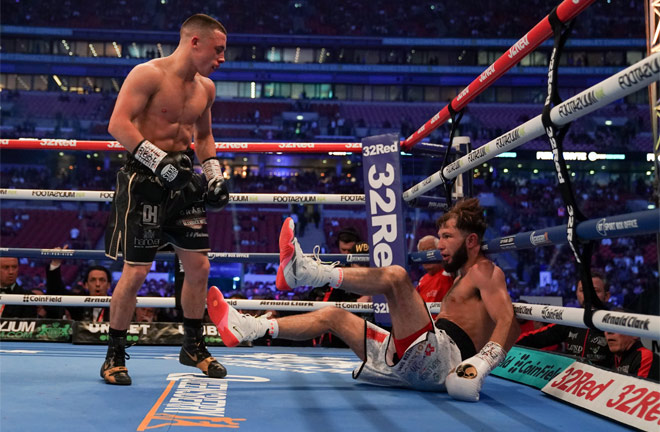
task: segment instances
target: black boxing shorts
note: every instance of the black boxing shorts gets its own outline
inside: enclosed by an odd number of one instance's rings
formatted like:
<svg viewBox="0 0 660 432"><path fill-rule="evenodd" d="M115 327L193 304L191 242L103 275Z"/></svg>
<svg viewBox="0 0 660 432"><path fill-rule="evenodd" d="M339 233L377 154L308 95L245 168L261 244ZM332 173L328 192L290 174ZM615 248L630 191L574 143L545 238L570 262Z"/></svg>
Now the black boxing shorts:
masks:
<svg viewBox="0 0 660 432"><path fill-rule="evenodd" d="M453 322L443 318L438 318L435 323L435 327L446 332L457 345L461 353L462 360L465 360L477 354L474 344L471 339L463 329Z"/></svg>
<svg viewBox="0 0 660 432"><path fill-rule="evenodd" d="M170 244L181 249L200 252L210 251L207 228L206 211L203 197L205 182L202 174L195 173L189 185L178 191L166 190L156 175L129 155L129 159L117 174L117 183L110 216L106 230L105 243L105 255L116 260L120 251L126 263L140 265L151 265L158 250Z"/></svg>

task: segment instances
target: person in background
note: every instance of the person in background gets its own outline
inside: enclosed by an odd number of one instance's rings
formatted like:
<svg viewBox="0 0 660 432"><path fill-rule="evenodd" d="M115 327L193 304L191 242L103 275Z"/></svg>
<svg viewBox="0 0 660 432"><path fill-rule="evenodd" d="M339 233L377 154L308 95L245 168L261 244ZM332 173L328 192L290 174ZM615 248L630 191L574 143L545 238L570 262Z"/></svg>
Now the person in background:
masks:
<svg viewBox="0 0 660 432"><path fill-rule="evenodd" d="M436 263L423 263L422 266L426 273L421 277L417 287L417 290L424 301L428 303L433 302L441 302L444 297L451 288L453 284L454 280L450 273L445 271L442 262ZM431 234L419 239L417 247L418 251L423 251L438 250L439 239Z"/></svg>
<svg viewBox="0 0 660 432"><path fill-rule="evenodd" d="M134 322L158 322L157 315L157 309L153 307L137 307L135 310L135 315Z"/></svg>
<svg viewBox="0 0 660 432"><path fill-rule="evenodd" d="M340 230L337 236L337 244L340 254L350 255L359 243L363 249L366 246L366 253L368 253L368 244L361 241L361 237L355 228L351 227L347 227ZM359 301L366 302L371 300L371 296L364 296L349 292L342 289L330 287L328 284L324 287L326 290L323 300L327 302L355 302ZM326 333L318 338L317 344L323 346L341 348L345 348L349 347L343 341L335 337L330 333ZM359 266L358 264L349 264L348 267Z"/></svg>
<svg viewBox="0 0 660 432"><path fill-rule="evenodd" d="M598 366L609 367L612 362L612 354L608 348L604 333L599 330L566 326L553 323L540 328L521 334L516 344L522 346L541 349L556 345L563 344L563 352L579 358L582 358ZM609 288L603 272L592 268L592 281L597 297L605 304L609 298ZM577 285L576 296L580 305L584 307L584 297L581 280Z"/></svg>
<svg viewBox="0 0 660 432"><path fill-rule="evenodd" d="M608 347L613 354L613 361L609 368L619 373L660 382L660 356L643 346L639 337L606 331L604 332ZM624 312L630 312L621 308L616 308L615 311Z"/></svg>
<svg viewBox="0 0 660 432"><path fill-rule="evenodd" d="M350 254L354 255L355 254L369 254L370 248L368 243L361 241L359 241L352 246L350 250ZM369 262L361 263L355 262L349 264L349 267L355 268L364 267L370 267ZM373 297L369 296L361 296L356 299L357 302L371 302Z"/></svg>
<svg viewBox="0 0 660 432"><path fill-rule="evenodd" d="M349 255L351 251L358 243L366 245L366 253L368 253L368 244L361 241L361 237L357 230L353 227L347 227L342 229L338 232L336 244L340 254ZM335 302L346 301L357 301L361 296L344 290L325 286L327 290L322 301L331 301Z"/></svg>
<svg viewBox="0 0 660 432"><path fill-rule="evenodd" d="M112 281L111 272L106 267L95 265L87 268L82 278L83 295L96 296L108 296L111 286ZM48 307L48 316L52 318L63 318L79 321L108 322L110 317L109 308L102 306L96 306L94 307L73 307L67 308L63 311L57 307ZM46 293L50 295L71 295L75 292L67 291L62 279L61 269L62 259L53 259L48 266L46 273ZM67 244L61 249L68 249Z"/></svg>
<svg viewBox="0 0 660 432"><path fill-rule="evenodd" d="M19 263L18 258L10 257L0 257L0 294L19 294L21 295L30 294L30 292L24 290L17 282L19 267ZM37 309L33 306L11 305L0 304L0 318L33 318L37 317Z"/></svg>
<svg viewBox="0 0 660 432"><path fill-rule="evenodd" d="M356 243L361 241L361 237L356 228L350 226L342 229L338 232L337 237L337 246L340 254L349 254L351 249Z"/></svg>

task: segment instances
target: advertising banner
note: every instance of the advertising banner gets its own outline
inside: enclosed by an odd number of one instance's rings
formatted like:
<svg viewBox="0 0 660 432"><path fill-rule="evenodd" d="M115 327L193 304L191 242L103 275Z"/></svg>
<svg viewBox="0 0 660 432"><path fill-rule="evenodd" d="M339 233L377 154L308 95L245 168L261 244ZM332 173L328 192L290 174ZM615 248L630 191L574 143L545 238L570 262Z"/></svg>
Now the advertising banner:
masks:
<svg viewBox="0 0 660 432"><path fill-rule="evenodd" d="M386 134L377 136L367 137L362 140L362 158L365 189L366 208L371 262L371 267L383 267L397 264L407 268L407 259L403 218L403 205L400 160L400 139L398 134ZM391 326L388 307L384 295L373 296L375 320L379 325Z"/></svg>

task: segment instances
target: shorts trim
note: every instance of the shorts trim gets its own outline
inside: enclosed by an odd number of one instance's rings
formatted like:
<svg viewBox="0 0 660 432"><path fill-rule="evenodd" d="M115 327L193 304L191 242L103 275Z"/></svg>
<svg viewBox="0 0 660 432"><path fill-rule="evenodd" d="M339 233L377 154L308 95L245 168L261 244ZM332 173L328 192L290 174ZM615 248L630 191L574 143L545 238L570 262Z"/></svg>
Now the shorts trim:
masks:
<svg viewBox="0 0 660 432"><path fill-rule="evenodd" d="M164 246L170 245L177 249L179 249L183 251L198 252L205 252L207 253L211 251L211 249L209 248L195 249L190 249L181 247L171 242L168 242L163 245Z"/></svg>
<svg viewBox="0 0 660 432"><path fill-rule="evenodd" d="M131 265L142 266L151 266L153 263L153 261L147 262L136 262L132 261L124 260L124 263Z"/></svg>
<svg viewBox="0 0 660 432"><path fill-rule="evenodd" d="M364 320L364 333L363 342L364 356L364 360L360 366L359 369L355 370L352 371L352 375L353 379L357 379L361 373L366 364L368 360L367 339L367 322L368 321Z"/></svg>
<svg viewBox="0 0 660 432"><path fill-rule="evenodd" d="M126 211L124 217L124 230L128 230L128 218L129 212L131 208L132 192L132 184L134 179L137 174L133 173L130 178L127 188L128 194L128 203L126 207ZM127 248L126 236L124 236L123 242L123 250L125 254L128 249Z"/></svg>

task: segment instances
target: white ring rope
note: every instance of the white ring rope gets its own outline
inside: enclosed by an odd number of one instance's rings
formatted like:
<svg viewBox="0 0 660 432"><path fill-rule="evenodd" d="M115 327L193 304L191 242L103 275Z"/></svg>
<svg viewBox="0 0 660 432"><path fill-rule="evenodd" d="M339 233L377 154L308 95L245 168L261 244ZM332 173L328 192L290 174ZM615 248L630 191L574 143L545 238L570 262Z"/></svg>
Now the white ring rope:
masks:
<svg viewBox="0 0 660 432"><path fill-rule="evenodd" d="M607 105L616 100L640 90L660 79L660 53L656 53L642 60L576 95L551 109L551 120L557 125L564 125ZM409 201L444 183L443 175L449 179L456 177L502 153L509 151L545 134L540 114L534 118L476 149L445 167L444 170L438 171L403 193L403 200Z"/></svg>
<svg viewBox="0 0 660 432"><path fill-rule="evenodd" d="M595 312L593 316L594 325L601 330L660 340L660 316L645 315L621 312L613 312L601 310ZM329 302L289 300L257 300L227 299L228 303L237 309L250 310L269 310L304 312L316 310L329 306L333 306L357 313L373 313L373 303L343 302ZM513 303L515 314L519 318L577 327L586 328L583 319L584 310L580 308L573 308L520 303ZM39 295L1 294L0 299L0 304L16 305L67 306L83 306L90 307L109 306L111 297L107 296L61 296ZM137 307L175 308L175 298L143 297L137 297ZM435 313L440 312L440 303L427 303L430 312Z"/></svg>
<svg viewBox="0 0 660 432"><path fill-rule="evenodd" d="M303 194L231 193L229 203L234 204L329 204L352 205L365 205L365 194ZM112 201L115 192L108 191L51 190L33 189L9 189L1 188L0 193L0 199L31 200L70 201L107 202Z"/></svg>

